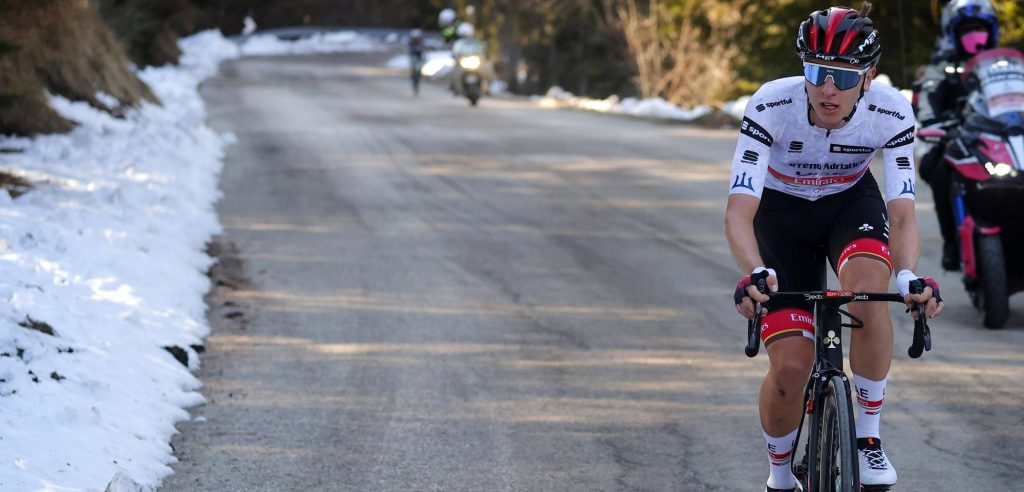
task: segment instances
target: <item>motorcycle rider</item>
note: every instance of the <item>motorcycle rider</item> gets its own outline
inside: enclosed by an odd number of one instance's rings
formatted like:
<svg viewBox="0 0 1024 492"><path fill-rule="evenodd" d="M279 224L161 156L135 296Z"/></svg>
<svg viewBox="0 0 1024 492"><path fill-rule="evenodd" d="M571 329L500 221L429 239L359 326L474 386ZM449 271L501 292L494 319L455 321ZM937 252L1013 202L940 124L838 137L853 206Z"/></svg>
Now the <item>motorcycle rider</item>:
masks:
<svg viewBox="0 0 1024 492"><path fill-rule="evenodd" d="M455 94L468 97L471 103L475 105L480 96L486 89L486 81L490 79L489 65L486 59L486 43L473 36L471 24L463 23L460 27L461 37L453 44L452 52L455 63L452 80L454 85Z"/></svg>
<svg viewBox="0 0 1024 492"><path fill-rule="evenodd" d="M461 38L473 37L475 31L473 23L475 16L475 8L471 5L466 7L465 11L467 20L459 19L455 10L448 8L443 9L439 14L438 20L445 43L450 47L457 40Z"/></svg>
<svg viewBox="0 0 1024 492"><path fill-rule="evenodd" d="M998 41L999 29L995 11L988 0L951 0L945 5L941 18L941 34L931 60L920 79L915 83L916 117L922 128L949 129L959 124L968 93L962 81L961 75L968 60L978 52L995 47ZM943 244L941 261L943 269L953 272L960 269L959 247L950 190L951 170L942 160L947 141L943 139L928 150L920 159L919 171L922 179L931 186Z"/></svg>
<svg viewBox="0 0 1024 492"><path fill-rule="evenodd" d="M458 26L461 22L457 20L457 15L454 9L450 8L445 8L438 14L438 22L444 42L450 47L457 37L457 33L456 33Z"/></svg>

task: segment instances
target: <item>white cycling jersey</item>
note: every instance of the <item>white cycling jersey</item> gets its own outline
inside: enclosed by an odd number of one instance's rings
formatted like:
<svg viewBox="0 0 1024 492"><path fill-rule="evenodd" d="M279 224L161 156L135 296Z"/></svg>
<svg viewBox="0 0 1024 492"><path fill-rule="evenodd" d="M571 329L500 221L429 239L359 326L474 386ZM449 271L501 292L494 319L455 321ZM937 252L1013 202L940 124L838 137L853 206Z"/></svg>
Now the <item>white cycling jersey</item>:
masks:
<svg viewBox="0 0 1024 492"><path fill-rule="evenodd" d="M877 150L882 148L886 199L914 199L916 186L913 156L915 129L915 121L909 101L892 87L874 83L860 100L850 121L843 128L828 130L817 127L810 122L807 97L802 76L779 79L766 83L752 96L746 108L733 161L730 194L739 193L760 197L764 187L811 200L843 191L856 184L865 173Z"/></svg>

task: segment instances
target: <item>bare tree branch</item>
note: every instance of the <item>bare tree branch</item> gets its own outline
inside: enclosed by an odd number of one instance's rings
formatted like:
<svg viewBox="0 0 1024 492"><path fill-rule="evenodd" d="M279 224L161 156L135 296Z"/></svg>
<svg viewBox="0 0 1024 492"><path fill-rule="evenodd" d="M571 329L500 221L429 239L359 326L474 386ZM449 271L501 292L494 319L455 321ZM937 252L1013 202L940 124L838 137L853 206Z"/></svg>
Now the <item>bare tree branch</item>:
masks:
<svg viewBox="0 0 1024 492"><path fill-rule="evenodd" d="M705 23L708 27L701 27L696 16L697 9L682 9L682 14L671 15L659 0L648 0L646 9L636 0L604 0L606 15L615 16L607 21L621 30L637 67L636 83L644 98L661 97L673 103L687 106L704 103L721 101L720 97L734 79L736 58L741 54L733 39L739 19L730 19L728 14L733 10L720 2L702 2L700 11L717 17ZM670 26L671 22L677 22L678 26Z"/></svg>

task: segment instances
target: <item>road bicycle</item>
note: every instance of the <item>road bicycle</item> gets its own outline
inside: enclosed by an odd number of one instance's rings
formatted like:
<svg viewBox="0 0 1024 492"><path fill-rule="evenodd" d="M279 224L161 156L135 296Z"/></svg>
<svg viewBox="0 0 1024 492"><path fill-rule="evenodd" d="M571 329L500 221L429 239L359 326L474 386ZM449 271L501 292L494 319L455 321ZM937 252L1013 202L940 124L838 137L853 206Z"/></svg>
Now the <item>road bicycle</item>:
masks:
<svg viewBox="0 0 1024 492"><path fill-rule="evenodd" d="M768 292L764 278L756 282L758 289L772 300L805 300L814 302L815 356L804 394L804 414L798 431L793 460L793 472L805 492L857 492L861 491L855 427L849 379L844 371L841 334L843 326L855 329L863 327L863 322L840 307L848 303L879 301L904 303L903 296L897 293L870 293L829 290L798 292ZM924 312L924 304L911 308L919 314L915 322L913 340L907 354L912 358L919 358L923 352L931 349L931 336ZM755 317L748 322L748 340L745 352L748 357L755 357L759 350L761 335L761 304L755 305ZM919 279L911 282L911 293L921 293L925 285ZM863 491L881 492L889 488L867 487ZM801 449L802 442L803 458L797 459L796 453ZM848 317L851 323L842 323L842 316Z"/></svg>

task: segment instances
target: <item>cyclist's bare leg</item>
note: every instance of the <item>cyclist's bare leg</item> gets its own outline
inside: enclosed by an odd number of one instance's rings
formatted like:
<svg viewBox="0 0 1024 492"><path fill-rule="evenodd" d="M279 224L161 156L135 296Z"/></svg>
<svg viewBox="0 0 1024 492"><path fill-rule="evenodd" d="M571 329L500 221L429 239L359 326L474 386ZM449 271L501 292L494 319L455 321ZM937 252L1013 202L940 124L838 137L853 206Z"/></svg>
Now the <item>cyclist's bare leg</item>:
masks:
<svg viewBox="0 0 1024 492"><path fill-rule="evenodd" d="M856 395L855 409L861 482L864 490L886 490L897 481L897 473L882 450L879 435L879 426L893 345L893 327L886 303L877 302L855 302L848 305L849 312L865 323L861 329L851 329L850 360ZM891 273L887 263L870 257L856 257L850 259L838 276L844 290L876 292L887 292Z"/></svg>
<svg viewBox="0 0 1024 492"><path fill-rule="evenodd" d="M883 380L889 372L893 343L893 327L887 304L883 302L856 302L848 305L849 312L864 322L864 327L851 330L850 357L849 356L852 373L877 381ZM839 280L843 290L866 292L888 292L891 273L888 264L880 260L868 257L850 258L840 273Z"/></svg>
<svg viewBox="0 0 1024 492"><path fill-rule="evenodd" d="M761 387L759 401L762 428L768 449L770 473L766 485L779 489L793 488L795 478L789 468L791 463L792 455L784 456L791 451L803 411L803 393L811 368L813 356L813 341L803 336L798 336L774 340L766 349L769 356L769 371Z"/></svg>
<svg viewBox="0 0 1024 492"><path fill-rule="evenodd" d="M803 336L798 336L776 340L766 348L769 358L769 370L760 388L759 404L761 423L764 431L773 436L783 436L797 428L802 414L803 392L810 372L813 359L813 341Z"/></svg>

